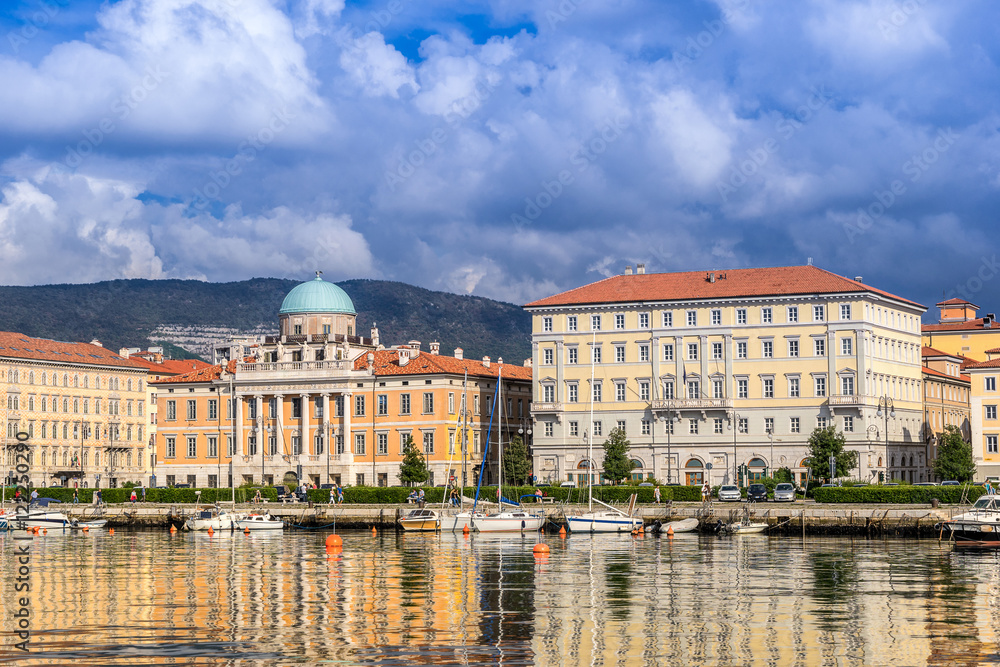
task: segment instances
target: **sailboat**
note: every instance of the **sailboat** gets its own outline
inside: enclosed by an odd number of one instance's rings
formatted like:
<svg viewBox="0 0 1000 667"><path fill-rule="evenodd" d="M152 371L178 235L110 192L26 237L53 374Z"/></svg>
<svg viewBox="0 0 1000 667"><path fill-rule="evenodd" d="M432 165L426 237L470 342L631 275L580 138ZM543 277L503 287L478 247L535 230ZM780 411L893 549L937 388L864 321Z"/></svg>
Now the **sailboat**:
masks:
<svg viewBox="0 0 1000 667"><path fill-rule="evenodd" d="M624 512L599 500L594 499L592 491L594 473L593 468L593 394L595 365L592 356L590 389L591 393L590 408L590 427L588 431L588 512L577 515L569 515L565 517L569 528L571 532L607 533L628 532L644 527L642 519L631 516L634 511L637 495L633 494L630 499L628 513ZM602 505L605 509L594 510L594 502ZM596 346L596 329L594 335L594 343Z"/></svg>
<svg viewBox="0 0 1000 667"><path fill-rule="evenodd" d="M502 389L502 366L498 372L497 391L495 396L494 413L499 406L498 425L498 502L501 510L496 513L485 515L477 515L473 512L470 519L473 529L481 533L538 531L544 525L545 519L544 515L536 515L525 510L520 506L520 502L514 503L504 498L502 488L503 475L502 452L502 416L503 412ZM512 509L504 510L504 504L509 505ZM484 453L484 462L483 467L485 468L486 455ZM492 415L490 424L492 428ZM479 493L477 489L477 502ZM482 476L481 468L480 481Z"/></svg>

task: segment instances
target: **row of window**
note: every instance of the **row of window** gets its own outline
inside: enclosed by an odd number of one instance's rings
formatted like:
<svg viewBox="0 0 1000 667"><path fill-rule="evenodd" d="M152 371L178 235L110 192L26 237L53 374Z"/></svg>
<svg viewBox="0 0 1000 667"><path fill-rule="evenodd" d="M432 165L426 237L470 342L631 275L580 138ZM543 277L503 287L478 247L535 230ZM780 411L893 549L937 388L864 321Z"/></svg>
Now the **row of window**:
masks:
<svg viewBox="0 0 1000 667"><path fill-rule="evenodd" d="M726 418L709 419L712 434L719 435L725 433L727 427L731 430ZM701 430L701 418L686 419L686 432L690 435L699 435ZM802 432L803 423L800 417L789 417L787 433L797 434ZM854 416L842 416L841 421L842 432L853 433L855 429ZM769 435L776 434L774 417L764 417L762 434ZM750 434L749 418L737 418L737 434ZM579 437L581 433L579 421L568 421L568 437ZM652 420L643 419L640 423L640 435L647 436L652 434ZM593 423L593 437L604 436L603 422L596 419ZM815 423L816 428L827 428L830 424L830 418L817 415ZM666 420L663 435L676 435L674 420ZM545 427L544 432L546 436L552 436L554 431L552 422L544 422ZM615 427L626 433L626 420L616 420Z"/></svg>
<svg viewBox="0 0 1000 667"><path fill-rule="evenodd" d="M62 423L42 421L37 435L42 439L59 438L60 426L63 440L85 440L117 440L132 441L135 433L135 440L142 441L143 437L143 427L138 425L129 425L105 424L80 422L72 423ZM36 423L33 419L27 422L27 434L33 439L36 435ZM17 423L9 420L7 429L9 438L14 438L17 430Z"/></svg>
<svg viewBox="0 0 1000 667"><path fill-rule="evenodd" d="M683 385L684 393L683 398L700 399L706 398L721 399L727 398L724 379L711 380L711 396L704 395L701 379L688 379ZM650 401L650 380L637 380L637 391L630 392L627 381L623 380L614 380L614 400L620 402L632 400ZM813 376L813 397L827 397L827 376ZM760 398L775 398L775 379L771 377L762 377ZM787 377L787 398L801 398L801 382L799 377ZM845 395L855 395L855 379L853 375L840 376L840 394ZM735 397L741 399L749 398L749 378L735 378ZM580 401L579 385L578 381L566 381L566 400L570 403L575 403ZM674 380L663 380L661 386L663 400L677 399ZM541 385L541 393L543 402L551 403L556 401L554 383L546 382ZM602 402L604 397L603 380L595 379L592 389L594 402Z"/></svg>
<svg viewBox="0 0 1000 667"><path fill-rule="evenodd" d="M950 385L945 385L938 382L929 381L925 383L927 398L935 398L961 402L967 402L969 399L969 393L967 389Z"/></svg>
<svg viewBox="0 0 1000 667"><path fill-rule="evenodd" d="M628 363L628 358L626 344L613 344L613 363ZM709 344L709 358L713 360L724 360L724 342L714 341ZM701 359L701 343L692 342L686 344L686 360L693 361ZM813 339L812 356L827 356L826 336ZM774 340L762 340L760 346L760 358L775 358ZM800 340L792 338L786 341L787 347L786 356L792 358L800 357ZM745 359L749 358L747 341L734 341L734 358ZM580 363L578 346L566 346L566 363L571 365ZM854 355L853 338L845 337L840 339L840 355ZM675 360L675 344L662 344L662 361L671 362ZM649 362L650 344L640 343L637 347L638 352L636 362ZM547 347L541 350L542 355L541 360L542 365L554 365L555 348ZM591 362L597 364L603 363L602 344L591 345Z"/></svg>
<svg viewBox="0 0 1000 667"><path fill-rule="evenodd" d="M89 467L89 449L83 449L82 454L72 453L66 448L61 453L54 451L50 454L44 446L40 451L40 464L43 468L48 465L51 458L51 466L63 466L64 468ZM126 452L112 452L104 457L105 463L113 467L119 467L123 465L129 467L133 466L133 454L131 450ZM94 467L100 467L102 458L100 451L94 451ZM137 458L141 456L137 452Z"/></svg>
<svg viewBox="0 0 1000 667"><path fill-rule="evenodd" d="M874 308L866 303L865 310L865 318L891 327L913 331L917 331L917 319L913 316L881 308ZM804 322L806 313L810 312L808 306L785 306L785 323L795 323ZM759 324L775 324L776 307L762 305L759 309ZM828 310L826 305L811 305L812 322L828 322ZM683 311L683 322L690 327L699 326L699 309L688 309ZM734 325L749 325L749 308L735 308ZM724 320L722 308L708 309L709 325L721 326ZM611 315L613 330L626 330L626 313L615 313ZM674 326L674 312L669 310L660 312L660 328L670 328ZM640 312L637 321L638 329L651 329L652 312ZM602 330L605 317L601 314L590 314L590 329L595 331ZM840 304L838 309L840 321L848 321L852 319L852 304ZM571 332L580 331L580 323L577 315L567 315L566 330ZM554 332L554 316L542 316L542 333Z"/></svg>
<svg viewBox="0 0 1000 667"><path fill-rule="evenodd" d="M59 386L58 372L52 372L50 377L46 371L39 371L37 376L33 369L24 374L19 369L13 368L8 371L7 375L10 383L17 384L22 377L26 378L27 384L32 385L38 384L44 386ZM83 375L75 374L71 378L68 373L63 372L61 386L79 388L89 389L91 383L90 376ZM143 380L129 377L126 381L126 391L133 391L133 386L137 392L143 390ZM112 391L118 391L121 387L121 378L112 375L107 381L105 389ZM101 389L101 379L100 375L93 375L93 389Z"/></svg>
<svg viewBox="0 0 1000 667"><path fill-rule="evenodd" d="M28 395L25 409L29 411L35 411L37 404L40 412L58 412L82 414L89 414L92 400L94 408L94 414L101 414L102 399L98 398L92 399L88 397L78 398L41 396L36 399L36 395ZM18 394L7 394L7 407L9 411L19 411L24 403ZM106 403L107 415L120 415L120 401L116 399L108 399ZM126 416L133 416L133 400L126 400ZM135 402L138 417L143 416L144 400Z"/></svg>
<svg viewBox="0 0 1000 667"><path fill-rule="evenodd" d="M802 311L808 312L807 307L796 306L785 307L785 323L799 323ZM812 305L811 312L813 322L827 322L827 305ZM774 307L764 306L759 308L759 322L763 324L774 324ZM684 311L684 323L690 327L699 326L699 310L690 309ZM708 310L709 323L715 327L723 324L723 310L718 308ZM735 325L745 325L749 323L748 308L735 308ZM626 315L622 313L611 314L613 329L618 330L626 330ZM649 329L652 319L652 314L647 312L638 313L638 329ZM674 311L662 311L660 325L665 328L674 327ZM604 322L602 314L590 314L590 330L602 330ZM550 332L554 331L554 320L552 316L542 316L542 332ZM579 331L578 316L570 314L567 318L567 331ZM852 319L851 304L841 304L839 310L841 320Z"/></svg>
<svg viewBox="0 0 1000 667"><path fill-rule="evenodd" d="M258 440L255 434L247 435L246 456L255 456L262 453L269 455L287 454L294 455L310 454L321 455L326 453L324 434L316 433L313 438L312 451L304 451L301 435L291 435L287 447L288 451L280 451L277 435L268 435L263 452L258 447ZM187 459L200 457L199 446L199 435L185 435L181 441ZM431 431L423 431L420 440L417 444L425 455L433 455L435 451L435 433ZM353 434L352 452L356 455L367 455L367 433L359 432ZM218 435L209 435L205 437L205 456L209 459L219 458ZM376 455L389 455L389 432L377 432L375 436ZM165 456L169 459L177 458L178 436L165 436ZM461 442L456 440L456 431L450 430L448 437L448 456L457 456L456 447L461 448ZM330 453L339 455L346 453L344 435L337 435L333 437L334 450ZM410 431L398 431L399 453L403 454L408 440L412 435ZM480 432L474 431L472 435L472 453L480 453ZM226 456L230 457L234 455L232 434L225 436L226 448Z"/></svg>

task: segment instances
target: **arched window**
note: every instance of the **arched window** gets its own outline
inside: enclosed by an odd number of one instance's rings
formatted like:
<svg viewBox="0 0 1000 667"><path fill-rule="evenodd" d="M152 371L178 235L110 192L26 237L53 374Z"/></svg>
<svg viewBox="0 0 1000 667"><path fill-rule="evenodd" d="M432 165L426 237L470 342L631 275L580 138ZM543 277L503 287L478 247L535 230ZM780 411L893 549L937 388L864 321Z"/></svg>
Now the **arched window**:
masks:
<svg viewBox="0 0 1000 667"><path fill-rule="evenodd" d="M587 460L583 460L578 463L578 469L586 469L590 467L590 462Z"/></svg>
<svg viewBox="0 0 1000 667"><path fill-rule="evenodd" d="M16 384L17 382L18 384L18 372L16 369L11 371L11 382Z"/></svg>
<svg viewBox="0 0 1000 667"><path fill-rule="evenodd" d="M47 384L47 373L43 371L40 374L40 382L43 386Z"/></svg>
<svg viewBox="0 0 1000 667"><path fill-rule="evenodd" d="M644 464L642 460L635 458L637 459L632 459L631 462L633 469L640 468L644 468Z"/></svg>
<svg viewBox="0 0 1000 667"><path fill-rule="evenodd" d="M912 467L914 466L914 460L912 455L910 455L909 460L909 466Z"/></svg>
<svg viewBox="0 0 1000 667"><path fill-rule="evenodd" d="M894 454L891 460L891 467L895 468L896 467L896 463L895 456Z"/></svg>
<svg viewBox="0 0 1000 667"><path fill-rule="evenodd" d="M129 425L126 430L126 440L131 442L132 438L132 427L133 426Z"/></svg>
<svg viewBox="0 0 1000 667"><path fill-rule="evenodd" d="M692 458L687 461L685 465L686 468L704 468L703 462L698 459Z"/></svg>
<svg viewBox="0 0 1000 667"><path fill-rule="evenodd" d="M43 467L46 465L47 455L47 451L43 448L41 455L41 464Z"/></svg>
<svg viewBox="0 0 1000 667"><path fill-rule="evenodd" d="M144 380L140 379L138 381L138 391L143 391L143 381Z"/></svg>
<svg viewBox="0 0 1000 667"><path fill-rule="evenodd" d="M35 378L34 373L33 371L29 371L28 381L31 385L35 384Z"/></svg>
<svg viewBox="0 0 1000 667"><path fill-rule="evenodd" d="M78 398L74 398L73 403L73 412L75 413L79 413L79 400Z"/></svg>
<svg viewBox="0 0 1000 667"><path fill-rule="evenodd" d="M84 375L83 380L83 388L87 389L88 387L89 389L89 376Z"/></svg>
<svg viewBox="0 0 1000 667"><path fill-rule="evenodd" d="M62 463L63 467L67 467L68 465L68 451L64 450L62 454Z"/></svg>
<svg viewBox="0 0 1000 667"><path fill-rule="evenodd" d="M75 388L79 388L79 375L75 373L73 380L73 385Z"/></svg>
<svg viewBox="0 0 1000 667"><path fill-rule="evenodd" d="M129 468L133 465L132 460L132 452L130 451L127 453L126 464Z"/></svg>
<svg viewBox="0 0 1000 667"><path fill-rule="evenodd" d="M760 467L762 468L766 466L766 464L764 460L758 457L750 460L748 465L752 468L756 467Z"/></svg>
<svg viewBox="0 0 1000 667"><path fill-rule="evenodd" d="M95 389L100 389L101 384L99 375L95 375L94 381Z"/></svg>
<svg viewBox="0 0 1000 667"><path fill-rule="evenodd" d="M880 469L883 465L883 461L882 457L879 457L878 460L878 466Z"/></svg>
<svg viewBox="0 0 1000 667"><path fill-rule="evenodd" d="M132 378L128 378L127 385L127 390L131 392L133 388L132 383Z"/></svg>

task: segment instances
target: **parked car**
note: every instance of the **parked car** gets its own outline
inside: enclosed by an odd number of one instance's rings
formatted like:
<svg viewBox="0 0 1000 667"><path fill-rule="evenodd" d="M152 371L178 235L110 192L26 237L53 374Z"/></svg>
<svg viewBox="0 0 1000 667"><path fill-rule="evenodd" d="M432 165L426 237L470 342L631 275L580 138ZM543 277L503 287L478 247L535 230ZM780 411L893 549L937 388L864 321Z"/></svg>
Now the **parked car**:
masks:
<svg viewBox="0 0 1000 667"><path fill-rule="evenodd" d="M760 483L749 484L747 492L747 500L755 502L767 502L767 489L765 485Z"/></svg>
<svg viewBox="0 0 1000 667"><path fill-rule="evenodd" d="M651 487L655 486L653 483L649 482L643 482L638 485L640 487Z"/></svg>
<svg viewBox="0 0 1000 667"><path fill-rule="evenodd" d="M913 486L935 486L939 485L935 482L931 482L927 481L929 482L918 482L913 484Z"/></svg>
<svg viewBox="0 0 1000 667"><path fill-rule="evenodd" d="M737 486L733 485L724 485L719 488L718 495L719 500L728 502L730 501L734 501L738 502L742 500L741 492Z"/></svg>
<svg viewBox="0 0 1000 667"><path fill-rule="evenodd" d="M560 484L560 487L576 487L576 483L572 481L565 481Z"/></svg>
<svg viewBox="0 0 1000 667"><path fill-rule="evenodd" d="M790 483L780 483L775 486L774 495L774 502L794 502L796 499L796 493L794 485Z"/></svg>
<svg viewBox="0 0 1000 667"><path fill-rule="evenodd" d="M949 485L958 485L962 484L959 481L955 480L948 480L946 481L942 481L941 484L942 486Z"/></svg>
<svg viewBox="0 0 1000 667"><path fill-rule="evenodd" d="M821 485L821 488L835 487L838 485L831 483L825 483Z"/></svg>

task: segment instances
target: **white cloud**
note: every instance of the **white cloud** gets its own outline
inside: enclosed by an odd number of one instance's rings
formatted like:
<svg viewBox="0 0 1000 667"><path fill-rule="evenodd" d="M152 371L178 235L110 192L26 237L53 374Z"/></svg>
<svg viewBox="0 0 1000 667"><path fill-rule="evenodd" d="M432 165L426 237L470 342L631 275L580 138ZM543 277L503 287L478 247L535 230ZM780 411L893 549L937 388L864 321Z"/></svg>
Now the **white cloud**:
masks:
<svg viewBox="0 0 1000 667"><path fill-rule="evenodd" d="M729 162L732 140L727 133L736 124L727 109L715 109L715 119L698 102L690 91L678 89L660 96L652 104L656 128L665 146L669 151L678 169L678 175L689 182L702 187L711 185Z"/></svg>
<svg viewBox="0 0 1000 667"><path fill-rule="evenodd" d="M368 95L398 98L400 89L409 86L415 93L418 89L414 71L407 62L405 57L392 46L386 44L382 33L370 32L358 39L346 42L340 57L340 64L344 69L362 88Z"/></svg>

